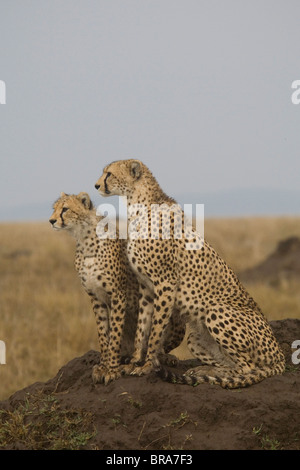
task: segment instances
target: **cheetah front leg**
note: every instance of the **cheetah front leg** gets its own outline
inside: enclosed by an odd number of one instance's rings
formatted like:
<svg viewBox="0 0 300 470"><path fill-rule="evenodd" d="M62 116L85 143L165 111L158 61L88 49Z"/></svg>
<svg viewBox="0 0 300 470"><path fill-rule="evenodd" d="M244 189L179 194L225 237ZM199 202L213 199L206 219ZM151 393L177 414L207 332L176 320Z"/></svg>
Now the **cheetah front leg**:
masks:
<svg viewBox="0 0 300 470"><path fill-rule="evenodd" d="M164 331L163 344L163 351L159 355L159 362L164 365L173 367L178 365L178 358L174 355L169 352L178 347L182 342L184 338L186 329L186 320L181 314L179 310L175 307L173 311L168 324Z"/></svg>
<svg viewBox="0 0 300 470"><path fill-rule="evenodd" d="M110 382L120 377L122 373L121 366L121 344L123 333L126 304L126 296L125 291L122 289L113 294L111 300L111 306L109 319L106 331L106 334L99 336L100 350L102 353L100 365L94 366L92 375L94 383L103 383L106 385Z"/></svg>
<svg viewBox="0 0 300 470"><path fill-rule="evenodd" d="M96 321L98 338L99 347L100 355L100 364L94 365L92 373L92 378L94 383L100 383L104 381L103 379L104 377L103 372L106 368L106 364L108 359L109 331L109 307L105 301L101 302L95 297L91 298L94 313Z"/></svg>
<svg viewBox="0 0 300 470"><path fill-rule="evenodd" d="M134 352L131 358L130 362L122 367L124 374L133 374L133 372L137 367L141 365L145 358L150 331L153 312L153 292L151 289L141 282L139 284L139 309L137 327L135 338L134 348Z"/></svg>
<svg viewBox="0 0 300 470"><path fill-rule="evenodd" d="M175 294L176 292L175 283L165 282L162 287L158 281L157 284L154 288L154 299L152 319L147 351L144 365L136 367L132 372L132 375L144 375L150 373L153 369L159 365L159 355L163 348L164 331L169 323L175 302Z"/></svg>

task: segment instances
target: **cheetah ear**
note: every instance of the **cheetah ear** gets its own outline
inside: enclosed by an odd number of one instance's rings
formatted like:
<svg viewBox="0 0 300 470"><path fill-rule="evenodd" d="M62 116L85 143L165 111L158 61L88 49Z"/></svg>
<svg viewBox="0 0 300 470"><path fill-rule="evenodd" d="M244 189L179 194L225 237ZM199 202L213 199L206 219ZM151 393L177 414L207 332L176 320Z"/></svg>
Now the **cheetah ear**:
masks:
<svg viewBox="0 0 300 470"><path fill-rule="evenodd" d="M86 209L90 209L94 206L93 205L88 194L84 192L80 192L78 196L78 197L83 205Z"/></svg>
<svg viewBox="0 0 300 470"><path fill-rule="evenodd" d="M137 180L138 179L141 177L142 173L142 169L140 163L137 161L133 162L132 162L130 166L130 173L133 178Z"/></svg>
<svg viewBox="0 0 300 470"><path fill-rule="evenodd" d="M66 193L62 192L61 193L60 197L62 197L66 196Z"/></svg>

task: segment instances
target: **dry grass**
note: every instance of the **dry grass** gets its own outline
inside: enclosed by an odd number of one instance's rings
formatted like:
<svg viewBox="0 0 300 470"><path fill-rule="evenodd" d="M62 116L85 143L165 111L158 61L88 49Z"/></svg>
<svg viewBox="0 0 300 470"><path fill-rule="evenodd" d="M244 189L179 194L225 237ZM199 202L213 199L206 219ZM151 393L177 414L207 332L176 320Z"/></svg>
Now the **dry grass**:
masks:
<svg viewBox="0 0 300 470"><path fill-rule="evenodd" d="M66 361L89 350L97 348L97 337L89 299L82 289L73 265L74 251L75 245L73 239L64 233L54 233L46 223L37 224L1 224L0 240L0 287L1 291L0 308L0 338L6 343L6 365L1 365L0 397L5 397L14 391L35 381L43 381L51 377Z"/></svg>
<svg viewBox="0 0 300 470"><path fill-rule="evenodd" d="M8 397L11 393L36 381L44 381L52 377L63 364L91 349L97 349L97 338L94 320L89 299L82 288L73 265L75 242L68 234L53 232L47 222L43 223L11 224L0 224L0 339L6 342L6 365L0 365L0 400ZM250 267L261 261L276 248L278 241L292 235L300 236L300 218L250 218L246 219L206 220L205 225L205 236L233 268L237 271ZM300 319L300 301L299 284L285 285L275 289L263 284L247 286L250 292L263 309L268 319L276 319L292 317ZM180 354L184 355L184 347Z"/></svg>

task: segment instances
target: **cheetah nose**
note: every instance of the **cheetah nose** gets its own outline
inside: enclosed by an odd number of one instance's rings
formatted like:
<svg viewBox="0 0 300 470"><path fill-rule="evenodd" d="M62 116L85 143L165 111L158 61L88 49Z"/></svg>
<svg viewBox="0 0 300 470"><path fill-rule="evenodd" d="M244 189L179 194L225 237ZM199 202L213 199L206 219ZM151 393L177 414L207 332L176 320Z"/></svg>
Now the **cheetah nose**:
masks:
<svg viewBox="0 0 300 470"><path fill-rule="evenodd" d="M56 219L49 219L49 221L53 226L56 221Z"/></svg>
<svg viewBox="0 0 300 470"><path fill-rule="evenodd" d="M100 188L100 184L96 183L95 186L96 189L98 190Z"/></svg>

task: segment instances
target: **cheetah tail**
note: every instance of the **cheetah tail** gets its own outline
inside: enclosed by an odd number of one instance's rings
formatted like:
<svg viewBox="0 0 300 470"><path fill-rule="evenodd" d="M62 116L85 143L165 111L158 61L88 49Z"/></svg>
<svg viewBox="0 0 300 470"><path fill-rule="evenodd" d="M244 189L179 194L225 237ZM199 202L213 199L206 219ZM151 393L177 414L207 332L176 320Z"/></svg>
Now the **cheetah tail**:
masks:
<svg viewBox="0 0 300 470"><path fill-rule="evenodd" d="M161 365L157 367L156 366L155 371L158 377L159 377L164 381L176 384L183 384L190 385L194 386L198 384L199 382L196 377L190 376L186 376L182 374L179 374Z"/></svg>
<svg viewBox="0 0 300 470"><path fill-rule="evenodd" d="M266 378L275 375L284 373L284 363L279 363L273 367L269 366L254 369L243 374L237 371L231 370L218 370L217 368L208 374L199 372L192 375L178 374L162 366L156 369L156 373L162 380L176 384L183 384L195 386L201 383L207 383L219 385L224 388L228 388L230 389L246 387L260 382Z"/></svg>

